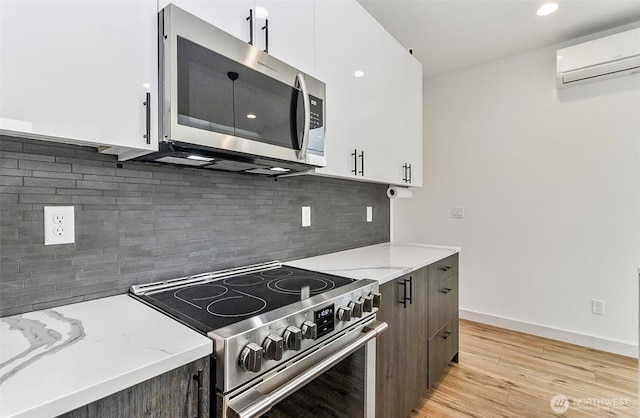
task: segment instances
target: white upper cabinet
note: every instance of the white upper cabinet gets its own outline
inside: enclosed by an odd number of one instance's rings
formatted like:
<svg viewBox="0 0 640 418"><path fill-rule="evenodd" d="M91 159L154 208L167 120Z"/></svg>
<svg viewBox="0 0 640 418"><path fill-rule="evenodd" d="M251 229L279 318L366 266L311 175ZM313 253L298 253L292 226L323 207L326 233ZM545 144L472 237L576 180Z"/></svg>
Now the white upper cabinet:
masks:
<svg viewBox="0 0 640 418"><path fill-rule="evenodd" d="M171 3L188 12L202 19L244 41L249 42L251 33L250 21L249 17L251 12L255 7L255 0L216 0L212 1L196 0L158 0L158 11Z"/></svg>
<svg viewBox="0 0 640 418"><path fill-rule="evenodd" d="M314 43L315 39L314 22L314 0L256 0L254 19L256 25L254 45L260 49L267 50L269 54L307 74L315 75L314 56ZM263 19L261 15L261 11L266 11L268 15Z"/></svg>
<svg viewBox="0 0 640 418"><path fill-rule="evenodd" d="M315 56L316 76L327 83L327 101L326 131L327 167L316 171L320 174L382 183L417 186L417 174L421 172L422 115L421 66L393 37L354 0L316 0L316 31Z"/></svg>
<svg viewBox="0 0 640 418"><path fill-rule="evenodd" d="M406 54L404 62L405 78L406 82L405 86L404 103L405 146L404 148L405 162L402 164L407 164L408 168L408 181L405 181L401 184L407 184L411 186L420 187L423 185L423 142L422 123L423 119L422 110L422 64L418 61L410 54Z"/></svg>
<svg viewBox="0 0 640 418"><path fill-rule="evenodd" d="M314 75L314 0L214 0L210 1L196 0L159 0L160 9L171 3L246 42L252 41L253 45L286 63L308 74Z"/></svg>
<svg viewBox="0 0 640 418"><path fill-rule="evenodd" d="M116 2L108 0L82 1L23 1L1 1L0 6L0 132L21 136L110 147L110 152L129 158L157 149L157 4L155 0ZM144 104L148 92L151 96L149 122ZM150 136L145 138L148 128Z"/></svg>
<svg viewBox="0 0 640 418"><path fill-rule="evenodd" d="M316 24L316 40L315 47L316 77L326 83L327 102L325 120L325 131L327 167L316 171L321 174L344 177L356 176L357 151L355 114L356 102L356 78L353 73L357 70L356 59L356 30L354 22L361 11L356 1L334 1L324 0L316 2L315 20Z"/></svg>

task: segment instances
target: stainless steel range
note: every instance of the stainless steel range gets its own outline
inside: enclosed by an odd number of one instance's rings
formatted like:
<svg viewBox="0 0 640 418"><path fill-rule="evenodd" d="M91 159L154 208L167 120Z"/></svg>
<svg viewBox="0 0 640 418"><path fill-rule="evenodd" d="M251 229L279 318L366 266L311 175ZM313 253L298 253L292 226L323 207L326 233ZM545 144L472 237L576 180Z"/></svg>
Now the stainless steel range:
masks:
<svg viewBox="0 0 640 418"><path fill-rule="evenodd" d="M375 337L386 329L386 324L374 320L381 301L377 282L373 280L357 280L284 266L278 261L131 287L131 294L137 298L211 338L214 342L213 376L217 397L213 416L224 417L288 416L286 400L308 384L326 374L325 381L331 370L359 352L363 360L350 360L350 366L339 366L355 369L347 374L355 377L356 383L349 383L347 389L338 389L349 408L331 404L327 416L354 416L373 417L375 408ZM315 396L334 384L324 382L312 390ZM327 409L327 402L340 402L324 399L318 408ZM293 406L301 403L289 401Z"/></svg>

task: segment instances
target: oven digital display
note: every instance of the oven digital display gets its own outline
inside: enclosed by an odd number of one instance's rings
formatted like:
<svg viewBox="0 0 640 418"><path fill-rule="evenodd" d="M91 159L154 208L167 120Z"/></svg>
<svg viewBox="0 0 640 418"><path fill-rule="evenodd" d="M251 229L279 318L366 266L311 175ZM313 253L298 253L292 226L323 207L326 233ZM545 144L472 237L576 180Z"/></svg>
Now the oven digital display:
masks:
<svg viewBox="0 0 640 418"><path fill-rule="evenodd" d="M335 308L333 304L332 304L314 312L314 321L317 326L317 339L333 331L334 329Z"/></svg>

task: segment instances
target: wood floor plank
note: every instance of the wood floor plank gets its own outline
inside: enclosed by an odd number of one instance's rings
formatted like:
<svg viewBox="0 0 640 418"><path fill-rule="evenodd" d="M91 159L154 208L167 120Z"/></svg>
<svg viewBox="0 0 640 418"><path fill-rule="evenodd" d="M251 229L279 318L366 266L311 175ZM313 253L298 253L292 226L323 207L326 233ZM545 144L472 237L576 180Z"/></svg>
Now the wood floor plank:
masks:
<svg viewBox="0 0 640 418"><path fill-rule="evenodd" d="M506 417L638 417L638 374L637 359L626 357L460 319L460 363L450 363L443 376L429 391L414 409L410 418L453 418L476 417L483 418ZM553 412L551 401L557 394L567 397L568 410L562 413Z"/></svg>

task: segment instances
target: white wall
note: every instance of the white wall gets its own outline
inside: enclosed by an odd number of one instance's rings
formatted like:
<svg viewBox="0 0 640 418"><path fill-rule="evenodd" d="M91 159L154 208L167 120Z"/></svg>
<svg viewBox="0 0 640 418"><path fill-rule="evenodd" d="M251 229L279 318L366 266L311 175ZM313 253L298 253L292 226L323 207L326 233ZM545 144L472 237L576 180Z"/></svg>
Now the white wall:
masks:
<svg viewBox="0 0 640 418"><path fill-rule="evenodd" d="M460 306L466 316L634 356L638 341L638 267L640 263L640 74L557 90L555 86L555 46L515 56L424 81L424 188L414 190L414 198L392 201L392 235L394 240L461 246ZM605 316L591 314L591 299L605 301ZM464 206L464 220L451 218L451 206Z"/></svg>

